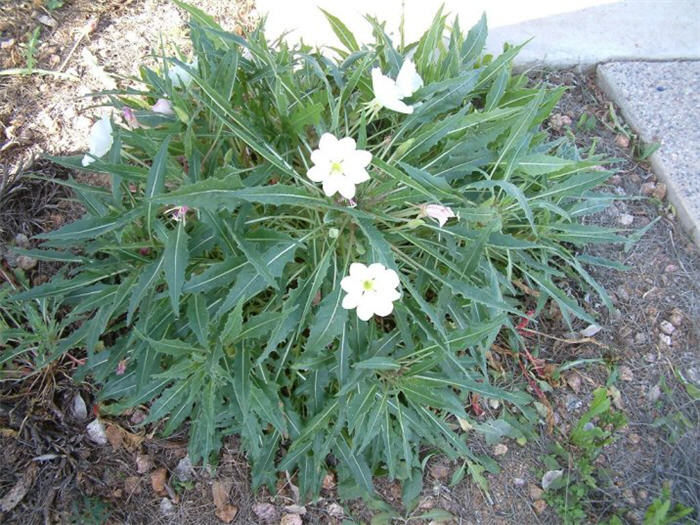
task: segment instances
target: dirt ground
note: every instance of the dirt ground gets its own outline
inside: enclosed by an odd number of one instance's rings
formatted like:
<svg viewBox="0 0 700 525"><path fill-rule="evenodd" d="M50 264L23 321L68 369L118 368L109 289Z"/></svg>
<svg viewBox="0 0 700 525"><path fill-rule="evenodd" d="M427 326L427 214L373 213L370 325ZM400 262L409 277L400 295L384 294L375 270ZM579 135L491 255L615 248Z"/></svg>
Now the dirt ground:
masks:
<svg viewBox="0 0 700 525"><path fill-rule="evenodd" d="M506 439L507 452L497 457L502 469L499 474L485 474L489 490L483 490L468 476L453 487L449 482L458 466L439 456L428 459L421 503L413 516L438 508L452 513L456 524L560 523L552 509L538 505L542 460L554 441L567 432L589 405L592 391L612 377L621 395L615 405L629 418L616 443L606 448L596 464L612 473L613 484L594 494L588 522L597 523L616 510L629 523L641 523L644 511L659 493L664 482L671 482L674 499L700 511L699 403L690 400L675 373L700 386L700 293L700 254L679 225L647 164L635 160L634 141L627 143L622 129L613 129L609 104L596 87L592 75L569 72L532 72L532 81L569 87L548 125L554 138L574 131L577 144L617 159L617 174L606 189L625 198L594 219L600 224L638 229L661 217L629 252L618 246L593 247L588 251L630 266L626 273L594 267L592 273L612 295L616 310L609 314L588 296L582 298L589 311L599 313L601 330L590 343L568 329L554 310L538 321L528 339L529 351L552 366L587 358L599 360L567 370L548 395L554 409L555 425L551 434L544 424L538 437L522 445ZM341 506L331 477L326 479L320 501L301 507L295 499L293 480L281 479L275 493L250 491L248 469L233 437L226 442L215 474L199 467L186 468L186 431L165 440L159 437L158 426L137 429L147 407L107 421L108 445L95 445L86 436L87 419L76 417L71 407L78 394L90 408L95 391L88 382L72 382L73 361L67 358L36 374L21 370L0 380L0 445L4 451L0 469L0 499L14 490L24 494L17 505L0 517L2 523L122 523L215 524L234 516L232 523L322 523L341 523L344 518L368 522L377 511L361 501ZM160 46L160 36L186 52L186 16L166 0L73 0L50 12L27 1L11 0L0 5L0 68L23 66L22 46L42 15L52 16L56 27L43 26L35 67L66 71L80 81L34 76L0 77L0 164L9 183L0 195L0 243L22 233L30 236L73 219L77 213L58 184L21 177L26 171L64 179L69 173L35 157L41 152L67 154L81 149L93 116L99 112L85 96L89 92L127 84L137 65ZM250 3L202 0L191 2L213 14L226 28L247 27L254 18ZM400 509L400 488L377 479L380 495L396 507L396 524L411 518ZM476 452L494 454L494 449L475 436L468 441ZM36 282L52 269L40 264L30 277ZM586 113L593 126L576 125ZM94 28L82 39L79 31ZM495 409L485 405L485 417Z"/></svg>

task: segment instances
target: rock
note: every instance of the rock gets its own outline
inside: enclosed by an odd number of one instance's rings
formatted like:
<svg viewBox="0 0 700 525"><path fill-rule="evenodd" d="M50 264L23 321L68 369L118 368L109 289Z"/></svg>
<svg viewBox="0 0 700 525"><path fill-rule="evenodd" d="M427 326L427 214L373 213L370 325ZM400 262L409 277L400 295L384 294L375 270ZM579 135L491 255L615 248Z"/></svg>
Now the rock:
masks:
<svg viewBox="0 0 700 525"><path fill-rule="evenodd" d="M528 486L529 497L533 500L536 500L541 499L544 494L544 493L543 489L542 489L533 483L530 483Z"/></svg>
<svg viewBox="0 0 700 525"><path fill-rule="evenodd" d="M664 268L664 272L667 273L673 273L677 271L679 269L677 265L671 264L669 264Z"/></svg>
<svg viewBox="0 0 700 525"><path fill-rule="evenodd" d="M651 196L656 188L656 184L653 182L647 182L642 184L640 190L643 195Z"/></svg>
<svg viewBox="0 0 700 525"><path fill-rule="evenodd" d="M19 255L16 259L16 263L19 268L25 271L30 270L37 266L38 261L34 258L29 256L23 255Z"/></svg>
<svg viewBox="0 0 700 525"><path fill-rule="evenodd" d="M642 489L643 490L639 490L637 494L639 499L643 501L647 500L648 496L648 492L647 491Z"/></svg>
<svg viewBox="0 0 700 525"><path fill-rule="evenodd" d="M670 336L675 330L675 326L669 321L665 320L660 323L660 330L664 333Z"/></svg>
<svg viewBox="0 0 700 525"><path fill-rule="evenodd" d="M301 518L298 514L284 514L280 521L280 525L303 525L303 522Z"/></svg>
<svg viewBox="0 0 700 525"><path fill-rule="evenodd" d="M175 507L170 499L166 497L163 497L160 503L160 510L162 514L166 515L170 515L174 514L175 510Z"/></svg>
<svg viewBox="0 0 700 525"><path fill-rule="evenodd" d="M537 514L539 514L543 513L547 506L547 505L545 501L540 499L533 502L533 508Z"/></svg>
<svg viewBox="0 0 700 525"><path fill-rule="evenodd" d="M572 395L566 395L566 410L569 412L574 411L579 409L583 406L583 402L577 397Z"/></svg>
<svg viewBox="0 0 700 525"><path fill-rule="evenodd" d="M646 340L646 335L643 333L640 332L636 334L635 333L634 342L637 344L643 344Z"/></svg>
<svg viewBox="0 0 700 525"><path fill-rule="evenodd" d="M0 42L0 49L9 49L15 45L16 41L14 38L10 38L10 39Z"/></svg>
<svg viewBox="0 0 700 525"><path fill-rule="evenodd" d="M671 347L672 345L672 340L670 336L666 334L660 332L659 337L659 342L662 346Z"/></svg>
<svg viewBox="0 0 700 525"><path fill-rule="evenodd" d="M29 240L27 236L21 233L18 233L15 237L15 243L17 247L22 248L24 249L29 248Z"/></svg>
<svg viewBox="0 0 700 525"><path fill-rule="evenodd" d="M647 396L648 401L653 403L655 402L660 398L661 394L661 390L658 384L656 385L655 385L648 391Z"/></svg>
<svg viewBox="0 0 700 525"><path fill-rule="evenodd" d="M631 489L626 489L622 492L622 496L626 503L631 504L629 505L634 505L636 504L636 500Z"/></svg>
<svg viewBox="0 0 700 525"><path fill-rule="evenodd" d="M671 314L670 319L671 324L675 327L680 327L683 321L683 316L681 311L677 309L673 309Z"/></svg>
<svg viewBox="0 0 700 525"><path fill-rule="evenodd" d="M630 143L630 139L626 136L622 134L618 134L615 138L615 144L619 147L624 149L628 148Z"/></svg>
<svg viewBox="0 0 700 525"><path fill-rule="evenodd" d="M108 441L105 429L102 423L99 419L96 419L89 424L88 424L86 428L89 439L95 443L99 445L106 445Z"/></svg>
<svg viewBox="0 0 700 525"><path fill-rule="evenodd" d="M87 418L88 414L86 405L80 393L76 393L74 397L71 405L71 409L73 414L76 419L83 420Z"/></svg>
<svg viewBox="0 0 700 525"><path fill-rule="evenodd" d="M620 379L626 382L631 382L634 378L633 372L629 366L624 365L619 367L619 375Z"/></svg>
<svg viewBox="0 0 700 525"><path fill-rule="evenodd" d="M657 199L662 200L663 200L666 195L667 191L667 187L666 184L662 183L658 183L652 192L652 196Z"/></svg>
<svg viewBox="0 0 700 525"><path fill-rule="evenodd" d="M57 21L51 17L45 14L43 14L39 16L38 15L37 19L40 23L48 27L54 28L57 25Z"/></svg>
<svg viewBox="0 0 700 525"><path fill-rule="evenodd" d="M591 324L586 328L580 331L581 336L586 337L592 337L596 335L602 328L599 326L595 324Z"/></svg>
<svg viewBox="0 0 700 525"><path fill-rule="evenodd" d="M634 221L634 216L630 214L624 213L626 214L621 214L618 219L618 221L621 225L626 226L630 226Z"/></svg>
<svg viewBox="0 0 700 525"><path fill-rule="evenodd" d="M344 515L344 510L342 506L336 503L332 503L327 507L327 511L330 516L335 518L338 519L342 519Z"/></svg>
<svg viewBox="0 0 700 525"><path fill-rule="evenodd" d="M493 448L494 455L498 456L505 455L508 451L508 447L504 444L498 444Z"/></svg>
<svg viewBox="0 0 700 525"><path fill-rule="evenodd" d="M513 478L513 484L517 487L521 487L525 486L525 480L522 478L517 477Z"/></svg>
<svg viewBox="0 0 700 525"><path fill-rule="evenodd" d="M558 113L551 115L549 119L549 123L552 128L557 131L561 130L562 127L566 126L570 126L572 123L572 119L567 115L565 115Z"/></svg>
<svg viewBox="0 0 700 525"><path fill-rule="evenodd" d="M546 472L543 476L541 481L541 485L544 490L548 490L552 484L563 476L563 470L551 470Z"/></svg>
<svg viewBox="0 0 700 525"><path fill-rule="evenodd" d="M273 504L267 503L258 503L252 506L253 513L262 521L265 522L269 522L273 521L276 517L277 513L275 508Z"/></svg>
<svg viewBox="0 0 700 525"><path fill-rule="evenodd" d="M175 476L181 481L187 481L191 480L194 473L192 464L190 460L189 456L186 456L180 460L174 470Z"/></svg>
<svg viewBox="0 0 700 525"><path fill-rule="evenodd" d="M430 466L429 470L432 477L438 480L443 480L447 478L450 474L450 470L449 466L442 464L438 463Z"/></svg>
<svg viewBox="0 0 700 525"><path fill-rule="evenodd" d="M638 434L634 433L630 433L632 434L629 434L628 439L632 444L639 444L641 440L641 438Z"/></svg>
<svg viewBox="0 0 700 525"><path fill-rule="evenodd" d="M657 358L655 354L650 352L644 355L644 360L649 363L653 363L656 362Z"/></svg>
<svg viewBox="0 0 700 525"><path fill-rule="evenodd" d="M141 454L137 454L135 462L136 462L137 470L138 474L143 474L149 472L153 467L153 459L149 455Z"/></svg>

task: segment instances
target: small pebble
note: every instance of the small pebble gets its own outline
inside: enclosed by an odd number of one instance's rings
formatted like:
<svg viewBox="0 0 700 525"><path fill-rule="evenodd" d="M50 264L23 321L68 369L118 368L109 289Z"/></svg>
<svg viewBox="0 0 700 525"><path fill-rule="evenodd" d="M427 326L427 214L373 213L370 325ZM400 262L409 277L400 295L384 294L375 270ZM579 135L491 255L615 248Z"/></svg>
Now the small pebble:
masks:
<svg viewBox="0 0 700 525"><path fill-rule="evenodd" d="M504 455L508 452L508 447L504 444L498 444L494 447L493 451L495 455L499 456Z"/></svg>
<svg viewBox="0 0 700 525"><path fill-rule="evenodd" d="M678 271L678 266L673 264L669 264L665 267L664 272L667 273L673 273L677 271Z"/></svg>
<svg viewBox="0 0 700 525"><path fill-rule="evenodd" d="M38 261L34 258L29 256L21 255L16 258L17 266L23 270L26 271L30 270L36 267Z"/></svg>
<svg viewBox="0 0 700 525"><path fill-rule="evenodd" d="M536 485L532 483L528 485L528 489L529 495L532 500L537 500L541 498L543 496L544 492L541 488Z"/></svg>
<svg viewBox="0 0 700 525"><path fill-rule="evenodd" d="M670 321L675 327L679 327L682 324L683 320L683 315L679 312L681 311L674 310L671 316L670 317Z"/></svg>
<svg viewBox="0 0 700 525"><path fill-rule="evenodd" d="M160 505L160 510L162 514L169 515L173 514L175 512L175 508L172 502L169 498L165 497L161 500Z"/></svg>
<svg viewBox="0 0 700 525"><path fill-rule="evenodd" d="M583 402L577 397L572 395L566 395L566 410L569 412L574 411L579 409L583 406Z"/></svg>
<svg viewBox="0 0 700 525"><path fill-rule="evenodd" d="M646 340L646 335L640 332L636 334L635 335L634 340L636 344L641 344L645 342Z"/></svg>
<svg viewBox="0 0 700 525"><path fill-rule="evenodd" d="M641 438L638 434L634 433L630 433L628 437L630 443L637 445L636 444L640 443L641 439Z"/></svg>
<svg viewBox="0 0 700 525"><path fill-rule="evenodd" d="M670 322L666 320L665 320L660 323L660 330L664 333L668 335L671 335L675 330L675 326Z"/></svg>
<svg viewBox="0 0 700 525"><path fill-rule="evenodd" d="M622 134L618 134L615 138L615 143L618 147L622 148L626 148L625 149L629 147L630 141L628 137Z"/></svg>
<svg viewBox="0 0 700 525"><path fill-rule="evenodd" d="M15 237L15 244L20 248L29 248L29 240L27 236L21 233L18 233Z"/></svg>
<svg viewBox="0 0 700 525"><path fill-rule="evenodd" d="M653 403L654 402L655 402L660 398L661 394L661 390L659 386L660 385L654 385L648 392L647 397L648 401Z"/></svg>
<svg viewBox="0 0 700 525"><path fill-rule="evenodd" d="M544 512L547 506L546 502L543 500L538 500L534 502L533 503L533 507L536 513L540 514Z"/></svg>
<svg viewBox="0 0 700 525"><path fill-rule="evenodd" d="M666 334L660 332L659 337L659 341L661 345L669 347L672 346L672 340L670 336Z"/></svg>
<svg viewBox="0 0 700 525"><path fill-rule="evenodd" d="M630 214L624 213L626 214L621 214L618 220L619 223L624 226L628 226L632 224L634 222L634 218L635 217Z"/></svg>
<svg viewBox="0 0 700 525"><path fill-rule="evenodd" d="M656 185L654 182L647 182L643 184L642 183L640 190L643 195L648 195L646 196L652 195L655 189Z"/></svg>
<svg viewBox="0 0 700 525"><path fill-rule="evenodd" d="M515 477L517 478L513 478L513 484L517 487L523 487L525 484L525 480L522 478Z"/></svg>
<svg viewBox="0 0 700 525"><path fill-rule="evenodd" d="M660 200L663 200L666 195L667 191L667 187L666 184L662 183L658 183L655 188L652 192L652 196Z"/></svg>
<svg viewBox="0 0 700 525"><path fill-rule="evenodd" d="M622 380L628 382L632 381L634 376L632 371L630 367L625 365L624 365L619 368L619 375Z"/></svg>

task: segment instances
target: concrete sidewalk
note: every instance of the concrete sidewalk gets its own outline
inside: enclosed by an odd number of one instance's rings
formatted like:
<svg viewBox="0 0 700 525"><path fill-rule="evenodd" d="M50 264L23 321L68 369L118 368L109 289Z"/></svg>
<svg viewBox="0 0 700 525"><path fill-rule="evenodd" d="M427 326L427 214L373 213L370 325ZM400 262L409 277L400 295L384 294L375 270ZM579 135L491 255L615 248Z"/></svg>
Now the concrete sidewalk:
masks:
<svg viewBox="0 0 700 525"><path fill-rule="evenodd" d="M599 85L618 106L628 123L646 143L660 142L661 146L650 158L653 171L667 186L668 199L675 207L680 220L697 245L700 246L700 125L700 62L677 61L673 62L631 62L603 64L597 67L597 77Z"/></svg>

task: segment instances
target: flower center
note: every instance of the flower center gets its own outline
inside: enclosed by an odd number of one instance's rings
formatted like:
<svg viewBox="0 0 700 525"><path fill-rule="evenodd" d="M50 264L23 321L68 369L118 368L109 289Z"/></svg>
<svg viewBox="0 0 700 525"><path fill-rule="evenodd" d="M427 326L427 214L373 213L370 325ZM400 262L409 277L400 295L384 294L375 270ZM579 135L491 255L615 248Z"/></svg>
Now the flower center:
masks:
<svg viewBox="0 0 700 525"><path fill-rule="evenodd" d="M363 283L363 290L366 291L370 291L373 289L374 285L374 284L373 280L365 280Z"/></svg>
<svg viewBox="0 0 700 525"><path fill-rule="evenodd" d="M343 167L341 162L336 161L331 163L331 167L330 168L332 173L337 173L339 174L343 172Z"/></svg>

